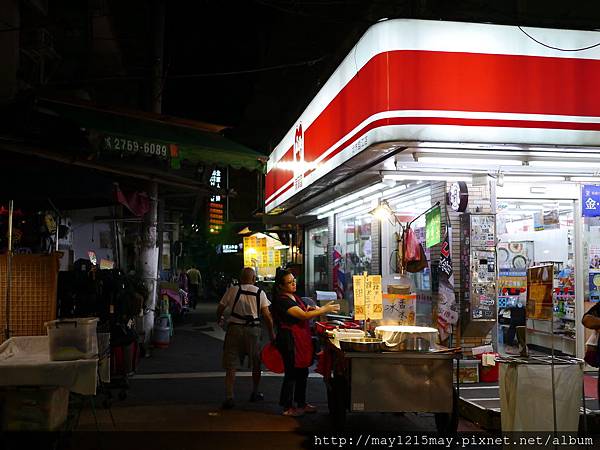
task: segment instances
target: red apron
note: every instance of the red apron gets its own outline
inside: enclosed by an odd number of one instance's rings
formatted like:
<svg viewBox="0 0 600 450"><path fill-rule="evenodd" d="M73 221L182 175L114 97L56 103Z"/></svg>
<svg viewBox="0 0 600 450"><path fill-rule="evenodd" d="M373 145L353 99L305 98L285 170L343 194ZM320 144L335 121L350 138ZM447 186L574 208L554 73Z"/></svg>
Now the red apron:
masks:
<svg viewBox="0 0 600 450"><path fill-rule="evenodd" d="M281 324L280 327L291 331L294 341L294 357L295 355L294 366L297 368L303 368L310 367L313 361L313 346L310 328L308 320L302 320L295 325ZM307 308L298 296L294 296L298 305L304 312Z"/></svg>

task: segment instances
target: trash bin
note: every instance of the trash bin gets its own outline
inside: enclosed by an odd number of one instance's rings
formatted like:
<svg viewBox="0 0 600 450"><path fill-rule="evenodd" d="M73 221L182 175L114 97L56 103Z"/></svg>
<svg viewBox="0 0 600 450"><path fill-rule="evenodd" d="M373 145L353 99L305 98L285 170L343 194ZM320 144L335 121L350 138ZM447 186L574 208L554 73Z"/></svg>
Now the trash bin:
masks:
<svg viewBox="0 0 600 450"><path fill-rule="evenodd" d="M496 361L494 365L486 365L483 360L484 360L484 355L493 355L495 362L500 356L500 354L492 352L493 353L488 352L476 355L476 357L479 361L479 382L498 382L499 378L499 365Z"/></svg>
<svg viewBox="0 0 600 450"><path fill-rule="evenodd" d="M577 432L579 423L579 411L582 404L583 360L567 357L554 357L554 393L552 387L552 356L531 357L502 357L498 359L500 366L500 386L501 424L503 432L543 431L554 432ZM554 414L556 414L556 428L554 422Z"/></svg>

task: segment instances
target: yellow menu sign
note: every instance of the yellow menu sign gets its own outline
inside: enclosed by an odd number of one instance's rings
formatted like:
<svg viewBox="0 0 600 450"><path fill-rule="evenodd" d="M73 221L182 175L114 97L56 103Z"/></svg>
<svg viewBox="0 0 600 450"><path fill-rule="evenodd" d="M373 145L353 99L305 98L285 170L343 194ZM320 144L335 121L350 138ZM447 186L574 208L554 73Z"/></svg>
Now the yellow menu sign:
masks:
<svg viewBox="0 0 600 450"><path fill-rule="evenodd" d="M354 320L366 320L365 297L365 277L362 275L354 275L353 278L354 305Z"/></svg>
<svg viewBox="0 0 600 450"><path fill-rule="evenodd" d="M382 281L381 275L363 275L357 275L353 276L354 295L354 307L355 311L354 320L364 320L368 319L379 320L383 318L382 288L381 289Z"/></svg>

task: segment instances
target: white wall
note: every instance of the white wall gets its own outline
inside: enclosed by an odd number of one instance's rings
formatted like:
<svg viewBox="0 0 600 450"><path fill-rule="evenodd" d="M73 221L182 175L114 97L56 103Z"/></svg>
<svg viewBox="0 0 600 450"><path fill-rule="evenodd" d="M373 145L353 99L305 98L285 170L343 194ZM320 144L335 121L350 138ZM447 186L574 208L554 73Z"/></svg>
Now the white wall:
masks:
<svg viewBox="0 0 600 450"><path fill-rule="evenodd" d="M68 214L71 218L72 226L74 262L81 258L88 259L88 251L95 251L99 263L101 258L114 261L113 248L113 231L111 222L94 222L94 217L112 217L111 209L107 207L105 208L99 208L69 211ZM106 244L101 241L101 233L106 233L109 238L108 243L109 248L103 248L102 244Z"/></svg>
<svg viewBox="0 0 600 450"><path fill-rule="evenodd" d="M534 259L536 263L544 261L561 261L565 263L568 261L568 240L567 227L562 227L564 228L539 231L512 233L501 236L502 240L517 241L534 241Z"/></svg>

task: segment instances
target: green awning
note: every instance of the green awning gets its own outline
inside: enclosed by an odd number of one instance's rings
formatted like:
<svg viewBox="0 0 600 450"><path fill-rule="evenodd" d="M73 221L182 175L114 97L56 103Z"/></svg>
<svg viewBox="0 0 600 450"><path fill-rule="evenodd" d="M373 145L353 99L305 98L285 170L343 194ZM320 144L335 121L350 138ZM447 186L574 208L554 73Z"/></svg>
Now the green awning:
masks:
<svg viewBox="0 0 600 450"><path fill-rule="evenodd" d="M81 127L100 133L144 141L159 142L168 145L173 144L177 146L179 160L186 160L192 163L204 163L263 171L267 156L214 132L224 127L146 112L98 107L94 105L76 100L38 99L38 106L40 110L54 114L76 123Z"/></svg>

